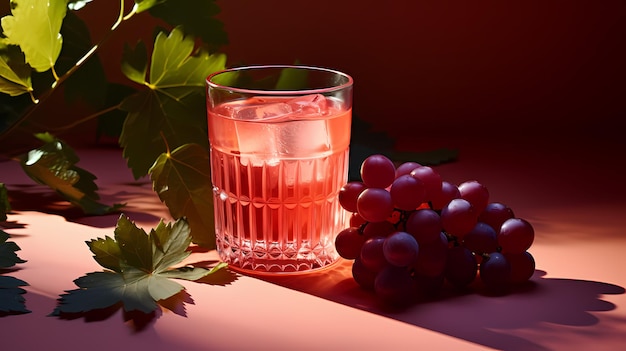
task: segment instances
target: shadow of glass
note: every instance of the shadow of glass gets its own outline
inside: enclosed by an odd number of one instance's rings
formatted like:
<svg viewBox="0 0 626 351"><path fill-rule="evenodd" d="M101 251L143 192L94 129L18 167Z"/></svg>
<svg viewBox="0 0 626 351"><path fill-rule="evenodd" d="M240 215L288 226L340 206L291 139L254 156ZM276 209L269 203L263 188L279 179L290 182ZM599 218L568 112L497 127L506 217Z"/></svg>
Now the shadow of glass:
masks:
<svg viewBox="0 0 626 351"><path fill-rule="evenodd" d="M528 284L503 296L489 296L473 289L464 293L453 293L447 290L435 299L420 302L402 310L391 310L380 304L373 294L360 288L350 275L350 264L344 263L335 269L318 274L278 277L259 277L263 280L349 306L374 313L492 348L512 351L545 350L550 349L538 338L530 339L514 332L520 329L543 330L552 325L568 327L589 327L598 324L599 320L593 312L612 311L617 307L612 303L601 299L602 295L616 295L625 293L625 288L604 282L557 278L546 278L546 273L538 270ZM584 332L594 333L595 329Z"/></svg>

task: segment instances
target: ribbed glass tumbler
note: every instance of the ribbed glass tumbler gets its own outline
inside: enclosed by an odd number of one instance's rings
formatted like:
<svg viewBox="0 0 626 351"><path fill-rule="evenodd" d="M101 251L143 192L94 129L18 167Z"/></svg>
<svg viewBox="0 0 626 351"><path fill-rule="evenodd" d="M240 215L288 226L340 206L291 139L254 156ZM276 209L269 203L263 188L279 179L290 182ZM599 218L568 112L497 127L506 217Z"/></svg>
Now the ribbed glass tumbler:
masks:
<svg viewBox="0 0 626 351"><path fill-rule="evenodd" d="M259 274L294 273L309 272L327 267L339 259L334 247L334 238L346 225L346 214L337 201L339 190L347 180L348 170L352 101L352 78L344 73L324 68L301 66L247 66L219 72L207 77L207 107L217 246L220 258L236 270Z"/></svg>

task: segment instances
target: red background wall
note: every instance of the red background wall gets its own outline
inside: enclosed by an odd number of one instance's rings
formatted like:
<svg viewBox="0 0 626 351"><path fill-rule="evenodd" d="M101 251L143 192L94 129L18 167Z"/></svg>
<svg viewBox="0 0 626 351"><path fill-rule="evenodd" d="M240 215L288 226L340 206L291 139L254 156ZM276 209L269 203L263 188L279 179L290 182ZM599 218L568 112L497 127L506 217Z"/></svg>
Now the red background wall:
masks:
<svg viewBox="0 0 626 351"><path fill-rule="evenodd" d="M231 63L290 63L297 59L302 63L336 68L352 75L355 80L354 113L394 136L418 139L423 136L451 135L537 137L621 137L620 120L626 117L625 95L626 69L626 2L622 0L529 0L523 1L397 0L382 2L335 0L301 1L283 0L247 1L243 0L218 0L231 44L225 48Z"/></svg>
<svg viewBox="0 0 626 351"><path fill-rule="evenodd" d="M241 64L300 63L336 68L351 74L355 80L354 113L377 129L416 144L426 137L455 136L522 138L567 138L584 142L609 138L622 140L621 120L626 116L625 92L626 72L626 0L535 0L517 1L487 0L395 0L383 2L344 0L297 1L293 0L216 0L231 43L222 49L229 57L229 65ZM123 25L101 51L101 57L110 76L128 84L120 72L121 48L138 34L150 42L153 28L151 18L145 14ZM119 3L95 0L78 13L90 24L93 41L101 38L116 18Z"/></svg>

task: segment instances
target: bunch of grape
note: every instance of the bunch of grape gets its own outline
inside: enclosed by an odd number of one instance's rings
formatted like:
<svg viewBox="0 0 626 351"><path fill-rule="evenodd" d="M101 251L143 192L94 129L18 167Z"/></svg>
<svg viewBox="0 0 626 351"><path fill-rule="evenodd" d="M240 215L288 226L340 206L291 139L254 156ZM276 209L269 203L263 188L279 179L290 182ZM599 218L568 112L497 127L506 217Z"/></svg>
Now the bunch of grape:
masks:
<svg viewBox="0 0 626 351"><path fill-rule="evenodd" d="M365 289L373 290L383 301L395 304L407 304L425 297L435 296L446 286L463 289L479 279L486 292L501 294L507 292L511 286L525 282L533 275L535 268L534 258L528 251L534 239L534 229L526 220L515 217L511 208L499 202L490 202L488 189L475 180L456 185L444 181L433 168L408 161L396 167L387 156L375 154L364 160L360 168L361 181L350 181L343 186L339 194L339 201L342 207L351 214L349 227L338 233L334 244L340 256L353 261L352 274L356 282Z"/></svg>

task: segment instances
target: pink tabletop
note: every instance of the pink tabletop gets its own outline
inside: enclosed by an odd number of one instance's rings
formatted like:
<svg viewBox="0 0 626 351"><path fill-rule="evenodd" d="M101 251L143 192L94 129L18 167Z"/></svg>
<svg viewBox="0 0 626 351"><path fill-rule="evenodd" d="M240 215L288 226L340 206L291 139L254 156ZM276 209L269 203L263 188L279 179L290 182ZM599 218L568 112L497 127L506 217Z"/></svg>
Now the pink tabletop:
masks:
<svg viewBox="0 0 626 351"><path fill-rule="evenodd" d="M458 296L443 296L435 301L421 303L402 311L390 311L381 308L369 294L359 289L350 276L350 263L343 261L329 270L308 275L270 278L242 276L225 285L180 281L186 288L185 301L170 301L173 310L163 309L141 327L125 322L121 310L95 320L84 318L66 320L48 316L56 306L56 299L66 290L74 289L73 280L89 272L101 270L84 241L112 234L119 214L96 217L85 217L24 176L16 162L0 162L0 180L7 185L14 209L9 216L9 227L4 229L21 248L19 256L28 261L6 274L27 281L26 306L32 313L0 317L1 343L11 350L407 350L618 350L626 346L626 273L626 234L626 192L623 181L624 167L618 153L607 152L618 145L573 143L565 147L556 140L542 144L528 141L519 143L471 142L443 146L460 147L459 161L435 167L446 181L458 183L475 178L489 188L492 200L506 203L520 216L535 225L536 237L531 250L538 264L530 288L498 298L474 293ZM154 227L161 218L172 220L145 178L134 181L117 148L78 149L82 167L97 175L103 203L127 203L124 213L146 230ZM187 263L209 262L217 258L216 253L197 250L188 258ZM415 143L407 141L401 147L416 147Z"/></svg>

